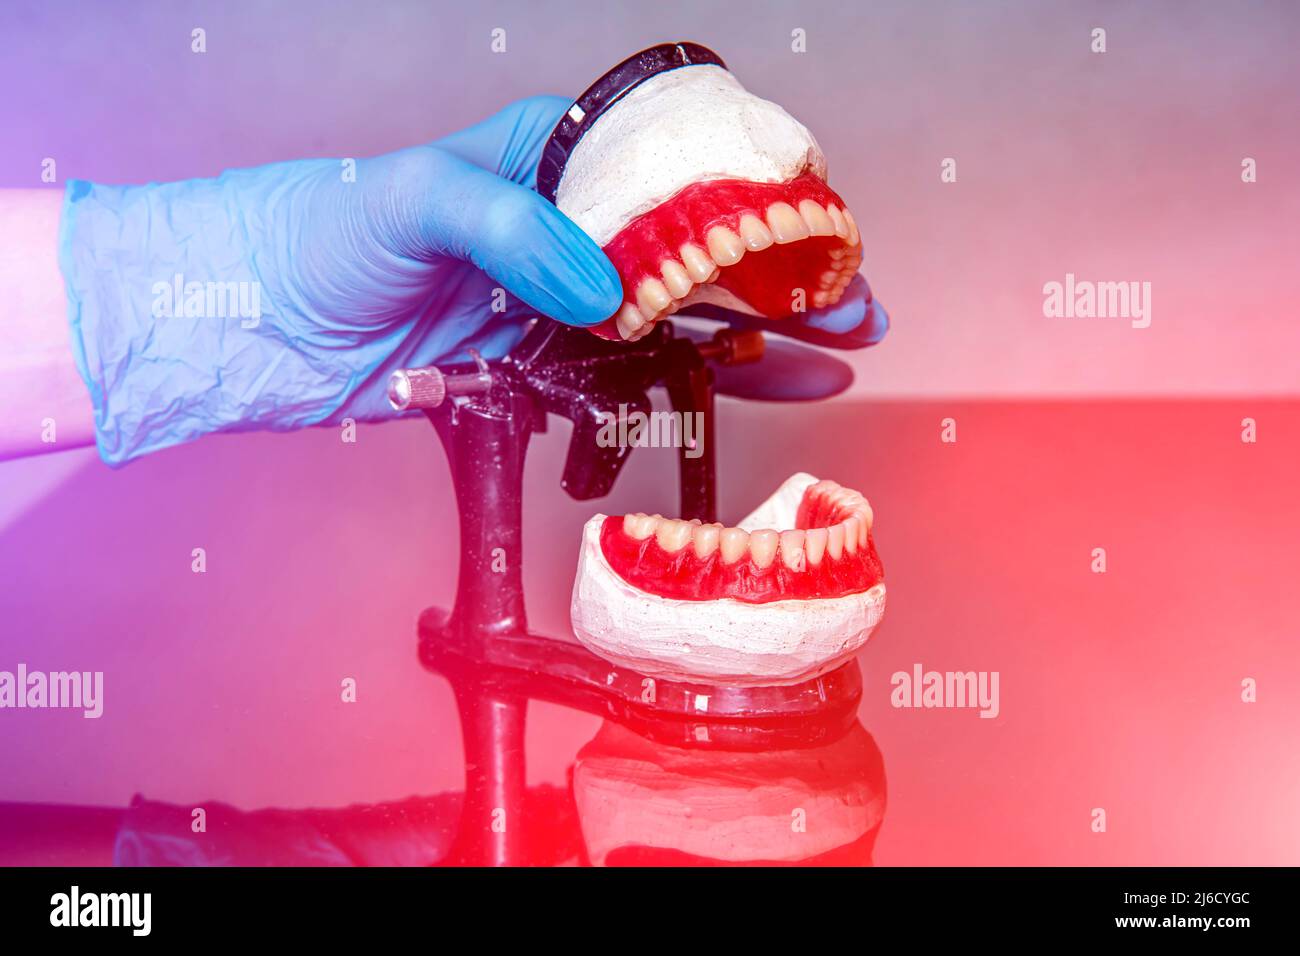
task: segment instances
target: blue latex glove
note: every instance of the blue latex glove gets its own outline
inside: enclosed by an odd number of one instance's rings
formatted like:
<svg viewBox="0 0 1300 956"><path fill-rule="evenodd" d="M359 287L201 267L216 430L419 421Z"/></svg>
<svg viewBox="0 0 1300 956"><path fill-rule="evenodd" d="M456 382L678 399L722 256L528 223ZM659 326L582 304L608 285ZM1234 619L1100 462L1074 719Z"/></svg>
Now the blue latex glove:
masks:
<svg viewBox="0 0 1300 956"><path fill-rule="evenodd" d="M480 124L424 146L359 161L303 160L228 172L215 179L121 187L69 182L61 227L61 262L69 293L74 352L94 405L99 453L111 465L213 432L259 429L285 430L348 419L371 421L395 417L386 400L386 382L392 370L461 359L472 346L490 358L505 354L522 336L522 321L538 312L573 325L594 325L612 314L622 301L618 277L599 247L533 189L539 152L569 100L540 96L517 103ZM834 309L806 315L805 326L840 331L870 324L873 309L852 293Z"/></svg>

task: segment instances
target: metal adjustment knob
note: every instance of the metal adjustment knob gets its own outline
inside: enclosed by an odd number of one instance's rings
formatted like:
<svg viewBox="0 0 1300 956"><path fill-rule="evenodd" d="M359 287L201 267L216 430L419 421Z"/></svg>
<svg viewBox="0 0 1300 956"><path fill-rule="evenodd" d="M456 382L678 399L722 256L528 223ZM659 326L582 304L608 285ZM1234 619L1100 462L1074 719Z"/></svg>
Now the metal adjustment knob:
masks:
<svg viewBox="0 0 1300 956"><path fill-rule="evenodd" d="M389 378L387 393L390 404L397 411L438 407L445 399L447 393L445 376L434 366L424 368L394 371Z"/></svg>
<svg viewBox="0 0 1300 956"><path fill-rule="evenodd" d="M444 374L434 366L394 371L389 378L387 394L391 406L398 411L414 409L429 409L439 407L449 396L480 394L489 390L492 385L492 376L488 364L476 350L470 348L469 353L478 369L475 373Z"/></svg>

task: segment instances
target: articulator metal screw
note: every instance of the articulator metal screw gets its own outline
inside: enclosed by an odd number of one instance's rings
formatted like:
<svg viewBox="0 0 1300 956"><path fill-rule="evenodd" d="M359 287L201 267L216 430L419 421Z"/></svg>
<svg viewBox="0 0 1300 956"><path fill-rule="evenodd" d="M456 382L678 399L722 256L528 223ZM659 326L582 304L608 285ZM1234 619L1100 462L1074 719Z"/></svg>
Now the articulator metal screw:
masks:
<svg viewBox="0 0 1300 956"><path fill-rule="evenodd" d="M469 353L479 370L471 373L445 374L434 366L394 371L390 376L387 393L390 404L397 411L434 408L439 406L449 397L480 394L489 390L492 385L492 376L488 364L477 350L469 349Z"/></svg>

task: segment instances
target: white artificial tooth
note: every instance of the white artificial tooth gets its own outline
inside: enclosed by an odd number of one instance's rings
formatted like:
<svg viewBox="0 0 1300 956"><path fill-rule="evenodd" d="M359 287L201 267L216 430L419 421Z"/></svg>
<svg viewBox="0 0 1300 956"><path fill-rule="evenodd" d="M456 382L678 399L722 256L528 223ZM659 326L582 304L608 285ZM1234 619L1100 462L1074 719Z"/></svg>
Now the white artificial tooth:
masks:
<svg viewBox="0 0 1300 956"><path fill-rule="evenodd" d="M624 515L623 531L629 536L637 540L644 540L654 534L657 521L656 519L643 513Z"/></svg>
<svg viewBox="0 0 1300 956"><path fill-rule="evenodd" d="M780 551L782 560L786 567L793 571L805 571L805 532L801 530L792 530L780 533Z"/></svg>
<svg viewBox="0 0 1300 956"><path fill-rule="evenodd" d="M843 259L846 253L844 248L842 247L836 247L828 250L828 254L834 262L838 262Z"/></svg>
<svg viewBox="0 0 1300 956"><path fill-rule="evenodd" d="M838 270L825 270L820 277L820 281L823 286L830 287L834 282L838 280L840 273Z"/></svg>
<svg viewBox="0 0 1300 956"><path fill-rule="evenodd" d="M784 244L800 240L809 237L809 229L797 211L787 203L779 202L771 205L768 209L766 214L767 222L777 244Z"/></svg>
<svg viewBox="0 0 1300 956"><path fill-rule="evenodd" d="M720 266L729 266L739 262L745 252L745 245L737 234L724 226L715 226L709 230L706 239L708 251L713 260Z"/></svg>
<svg viewBox="0 0 1300 956"><path fill-rule="evenodd" d="M848 226L843 214L835 205L832 204L827 206L826 211L833 224L835 234L841 238L847 238L849 234Z"/></svg>
<svg viewBox="0 0 1300 956"><path fill-rule="evenodd" d="M867 512L861 511L857 512L858 528L858 546L864 548L867 546L871 528L869 509Z"/></svg>
<svg viewBox="0 0 1300 956"><path fill-rule="evenodd" d="M634 336L646 321L636 306L631 303L625 303L619 312L616 321L616 326L622 338L626 340L632 340Z"/></svg>
<svg viewBox="0 0 1300 956"><path fill-rule="evenodd" d="M695 282L701 284L707 283L717 267L713 261L703 249L691 243L686 243L679 250L681 259L691 279Z"/></svg>
<svg viewBox="0 0 1300 956"><path fill-rule="evenodd" d="M651 277L647 277L638 285L636 293L637 305L648 321L666 309L673 300L664 284L658 279Z"/></svg>
<svg viewBox="0 0 1300 956"><path fill-rule="evenodd" d="M825 290L819 290L813 294L812 299L814 307L818 308L822 308L828 305L830 300L829 295Z"/></svg>
<svg viewBox="0 0 1300 956"><path fill-rule="evenodd" d="M696 556L702 559L706 558L718 549L720 543L721 529L713 524L696 527L693 533L693 546Z"/></svg>
<svg viewBox="0 0 1300 956"><path fill-rule="evenodd" d="M724 563L733 563L738 560L749 550L749 534L744 530L737 528L725 528L720 531L720 552Z"/></svg>
<svg viewBox="0 0 1300 956"><path fill-rule="evenodd" d="M874 525L874 511L864 497L857 513L864 523L866 531L870 532Z"/></svg>
<svg viewBox="0 0 1300 956"><path fill-rule="evenodd" d="M798 212L813 236L831 236L835 234L834 224L827 211L817 201L806 199L799 203Z"/></svg>
<svg viewBox="0 0 1300 956"><path fill-rule="evenodd" d="M693 287L693 283L684 266L678 261L671 259L665 259L661 264L661 271L664 283L670 294L676 299L682 299L689 295Z"/></svg>
<svg viewBox="0 0 1300 956"><path fill-rule="evenodd" d="M852 215L846 208L843 212L848 229L848 233L847 240L850 246L857 246L860 240L860 236L858 228Z"/></svg>
<svg viewBox="0 0 1300 956"><path fill-rule="evenodd" d="M855 517L849 517L839 525L843 528L844 546L845 552L850 555L855 554L858 548L860 520Z"/></svg>
<svg viewBox="0 0 1300 956"><path fill-rule="evenodd" d="M827 529L823 528L809 529L805 534L804 546L807 564L811 566L819 565L826 550L829 536Z"/></svg>
<svg viewBox="0 0 1300 956"><path fill-rule="evenodd" d="M741 240L750 251L759 251L772 245L775 240L771 232L758 216L747 213L740 218L738 228Z"/></svg>
<svg viewBox="0 0 1300 956"><path fill-rule="evenodd" d="M843 551L844 543L844 529L842 524L836 524L827 528L827 553L832 560L839 560Z"/></svg>
<svg viewBox="0 0 1300 956"><path fill-rule="evenodd" d="M749 548L751 557L756 567L762 569L770 566L775 558L779 542L779 536L776 531L767 529L752 531L749 536Z"/></svg>
<svg viewBox="0 0 1300 956"><path fill-rule="evenodd" d="M669 552L675 552L680 550L689 542L694 526L688 522L680 520L667 520L659 523L655 533L657 542L662 549Z"/></svg>

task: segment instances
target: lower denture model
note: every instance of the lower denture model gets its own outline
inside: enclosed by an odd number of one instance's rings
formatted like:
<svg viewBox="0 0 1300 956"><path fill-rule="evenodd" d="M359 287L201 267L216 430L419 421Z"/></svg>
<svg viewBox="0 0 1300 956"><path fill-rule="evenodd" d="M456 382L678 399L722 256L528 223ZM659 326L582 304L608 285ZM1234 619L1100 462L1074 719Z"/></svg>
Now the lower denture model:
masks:
<svg viewBox="0 0 1300 956"><path fill-rule="evenodd" d="M873 512L860 493L800 472L791 477L762 505L734 528L651 515L594 516L585 526L570 616L577 638L596 654L650 676L682 680L698 679L735 686L790 684L810 679L840 666L863 646L883 615L886 595L882 566L872 539Z"/></svg>

